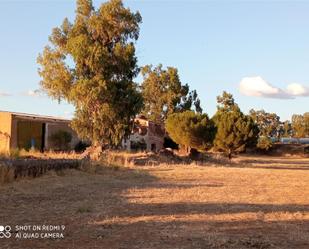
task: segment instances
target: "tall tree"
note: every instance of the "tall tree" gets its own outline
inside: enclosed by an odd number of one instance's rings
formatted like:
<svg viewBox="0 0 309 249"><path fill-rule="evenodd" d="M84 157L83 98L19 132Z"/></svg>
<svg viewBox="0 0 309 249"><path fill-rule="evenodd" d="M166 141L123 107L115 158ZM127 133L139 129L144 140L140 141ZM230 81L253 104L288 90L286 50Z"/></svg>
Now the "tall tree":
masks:
<svg viewBox="0 0 309 249"><path fill-rule="evenodd" d="M199 98L196 90L191 90L187 95L182 97L181 100L180 104L176 107L176 111L180 112L185 111L192 110L192 108L194 109L196 113L202 114L203 110L201 106L200 100Z"/></svg>
<svg viewBox="0 0 309 249"><path fill-rule="evenodd" d="M260 131L260 136L274 137L278 137L280 134L280 118L277 114L265 112L264 110L258 110L256 111L253 109L250 110L250 115L251 117L258 126Z"/></svg>
<svg viewBox="0 0 309 249"><path fill-rule="evenodd" d="M283 134L285 137L289 137L291 134L292 128L291 124L289 120L286 120L283 124Z"/></svg>
<svg viewBox="0 0 309 249"><path fill-rule="evenodd" d="M67 101L75 106L75 116L72 123L73 127L81 137L102 144L118 145L123 137L130 133L131 119L142 109L142 97L133 80L137 75L139 71L135 54L134 42L139 38L139 25L142 19L138 12L134 13L124 7L121 0L111 0L102 4L99 9L95 10L91 0L77 0L76 17L72 24L66 18L60 27L54 28L50 37L50 45L45 47L44 52L37 57L40 65L39 74L42 78L41 85L52 98Z"/></svg>
<svg viewBox="0 0 309 249"><path fill-rule="evenodd" d="M307 133L306 124L306 122L305 115L300 115L294 114L292 117L292 122L293 136L297 138L301 138L306 136L309 135L309 133ZM307 114L306 117L308 117Z"/></svg>
<svg viewBox="0 0 309 249"><path fill-rule="evenodd" d="M232 94L229 93L225 91L223 91L222 96L217 96L217 104L218 102L217 108L219 112L228 112L236 110L234 109L239 109L239 106L236 104Z"/></svg>
<svg viewBox="0 0 309 249"><path fill-rule="evenodd" d="M309 112L307 112L303 114L305 126L305 136L308 137L309 135Z"/></svg>
<svg viewBox="0 0 309 249"><path fill-rule="evenodd" d="M243 151L249 146L256 145L259 131L257 126L251 117L243 114L237 104L236 104L232 95L224 91L222 95L217 97L218 109L216 113L213 118L217 128L216 136L214 142L215 148L222 151L226 153L230 159L234 153Z"/></svg>
<svg viewBox="0 0 309 249"><path fill-rule="evenodd" d="M149 119L156 122L164 122L169 114L180 111L191 110L191 106L195 106L195 111L201 113L202 109L200 106L200 101L197 95L196 91L189 91L189 87L187 84L183 85L180 80L177 69L172 67L168 67L164 70L161 64L153 68L151 65L144 66L141 71L144 80L141 87L144 100L144 105L143 114Z"/></svg>
<svg viewBox="0 0 309 249"><path fill-rule="evenodd" d="M169 135L175 142L188 151L192 148L199 150L204 150L210 148L212 145L215 134L215 129L213 121L208 118L207 114L202 114L196 113L192 111L184 111L186 112L174 113L169 115L166 121L165 127Z"/></svg>

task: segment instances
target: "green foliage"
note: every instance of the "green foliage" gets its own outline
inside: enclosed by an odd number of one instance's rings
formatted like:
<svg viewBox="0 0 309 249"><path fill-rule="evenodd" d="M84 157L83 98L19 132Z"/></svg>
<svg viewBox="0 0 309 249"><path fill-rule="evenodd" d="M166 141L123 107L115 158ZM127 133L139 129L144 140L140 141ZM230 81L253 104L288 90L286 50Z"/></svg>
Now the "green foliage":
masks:
<svg viewBox="0 0 309 249"><path fill-rule="evenodd" d="M301 115L296 115L296 114L292 116L292 124L293 136L297 138L306 137L308 137L309 135L309 114L308 112Z"/></svg>
<svg viewBox="0 0 309 249"><path fill-rule="evenodd" d="M217 107L218 111L224 112L233 111L235 109L239 109L238 105L236 104L234 100L233 95L225 91L223 91L222 96L217 96L217 103L218 103Z"/></svg>
<svg viewBox="0 0 309 249"><path fill-rule="evenodd" d="M171 67L167 67L167 69L163 69L161 64L154 68L150 65L144 66L141 71L144 79L142 86L142 92L144 100L144 105L143 114L149 119L158 123L166 120L167 116L177 111L191 110L192 105L194 105L197 112L201 113L200 101L195 90L190 92L189 91L189 85L182 85L178 73L178 69Z"/></svg>
<svg viewBox="0 0 309 249"><path fill-rule="evenodd" d="M259 137L257 145L257 148L263 151L268 151L272 148L273 144L270 138L265 136L260 136L262 137Z"/></svg>
<svg viewBox="0 0 309 249"><path fill-rule="evenodd" d="M218 102L218 108L217 112L214 116L213 119L217 128L216 136L214 142L215 148L224 152L228 154L229 158L231 158L232 154L236 152L240 152L245 151L246 147L255 145L257 141L257 137L259 132L258 128L250 116L244 115L241 111L238 106L234 101L233 97L230 93L223 92L223 95L217 98Z"/></svg>
<svg viewBox="0 0 309 249"><path fill-rule="evenodd" d="M191 90L187 95L182 97L181 100L180 104L176 107L176 109L178 112L192 110L192 109L194 105L195 112L198 113L202 114L203 110L201 106L200 100L198 97L197 91L195 90Z"/></svg>
<svg viewBox="0 0 309 249"><path fill-rule="evenodd" d="M293 115L292 118L292 125L293 133L294 137L300 138L305 136L305 130L304 119L302 115Z"/></svg>
<svg viewBox="0 0 309 249"><path fill-rule="evenodd" d="M305 127L305 136L308 137L309 135L309 112L307 112L303 114Z"/></svg>
<svg viewBox="0 0 309 249"><path fill-rule="evenodd" d="M51 98L59 100L65 100L74 105L76 110L72 125L82 139L102 144L118 145L123 137L131 131L131 119L142 109L142 97L132 79L137 76L139 70L135 53L134 41L138 40L141 17L138 12L134 13L124 7L121 0L111 0L102 4L99 9L95 10L91 0L77 0L76 17L72 24L66 18L60 27L54 28L50 37L51 46L46 46L43 52L37 59L40 66L39 73L42 79L41 84Z"/></svg>
<svg viewBox="0 0 309 249"><path fill-rule="evenodd" d="M91 147L91 143L82 141L80 141L75 145L74 150L75 152L79 153L84 152L90 145Z"/></svg>
<svg viewBox="0 0 309 249"><path fill-rule="evenodd" d="M184 111L186 112L176 113L169 115L166 121L165 127L171 139L183 147L189 148L188 147L196 149L203 150L209 148L212 144L214 138L215 132L214 124L208 117L206 114L199 114L192 111Z"/></svg>
<svg viewBox="0 0 309 249"><path fill-rule="evenodd" d="M256 111L253 109L250 110L250 115L251 117L258 126L260 131L260 136L277 137L280 133L280 117L274 113L268 113L263 110L260 110Z"/></svg>
<svg viewBox="0 0 309 249"><path fill-rule="evenodd" d="M286 120L283 125L283 136L287 137L291 136L292 128L292 127L291 123L287 120Z"/></svg>
<svg viewBox="0 0 309 249"><path fill-rule="evenodd" d="M69 147L69 145L72 140L72 134L66 131L58 130L60 131L58 131L54 133L50 136L50 139L53 145L59 150L67 150Z"/></svg>

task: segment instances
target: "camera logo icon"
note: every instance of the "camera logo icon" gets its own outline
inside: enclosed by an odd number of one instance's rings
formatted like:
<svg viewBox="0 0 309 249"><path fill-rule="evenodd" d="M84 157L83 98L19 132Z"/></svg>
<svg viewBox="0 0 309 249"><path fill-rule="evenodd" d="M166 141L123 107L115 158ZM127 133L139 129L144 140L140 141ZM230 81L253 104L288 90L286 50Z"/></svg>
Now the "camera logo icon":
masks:
<svg viewBox="0 0 309 249"><path fill-rule="evenodd" d="M5 238L10 238L11 236L11 227L7 225L8 226L4 226L0 225L0 239Z"/></svg>

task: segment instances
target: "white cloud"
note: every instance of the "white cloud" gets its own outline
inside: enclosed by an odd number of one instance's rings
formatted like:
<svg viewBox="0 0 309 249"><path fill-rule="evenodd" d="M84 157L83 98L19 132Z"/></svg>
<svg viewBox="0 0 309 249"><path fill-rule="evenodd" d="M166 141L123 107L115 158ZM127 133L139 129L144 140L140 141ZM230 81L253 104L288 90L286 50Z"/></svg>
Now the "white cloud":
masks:
<svg viewBox="0 0 309 249"><path fill-rule="evenodd" d="M255 76L257 77L244 77L241 81L239 85L239 89L242 94L249 96L263 97L267 98L288 99L294 99L295 97L302 96L309 96L309 88L298 83L293 83L288 85L286 90L273 86L261 77L259 76Z"/></svg>
<svg viewBox="0 0 309 249"><path fill-rule="evenodd" d="M292 83L287 86L287 92L294 96L309 96L309 88L298 83Z"/></svg>
<svg viewBox="0 0 309 249"><path fill-rule="evenodd" d="M11 94L6 92L4 92L0 90L0 97L6 97L11 96Z"/></svg>

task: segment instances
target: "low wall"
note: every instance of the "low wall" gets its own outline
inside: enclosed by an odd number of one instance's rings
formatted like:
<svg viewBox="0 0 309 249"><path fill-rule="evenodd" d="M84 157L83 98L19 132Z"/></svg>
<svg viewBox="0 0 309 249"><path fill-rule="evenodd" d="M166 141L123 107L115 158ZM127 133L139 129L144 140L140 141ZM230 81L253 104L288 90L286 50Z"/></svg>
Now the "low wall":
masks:
<svg viewBox="0 0 309 249"><path fill-rule="evenodd" d="M69 159L44 159L46 160L38 159L17 159L15 160L0 160L0 167L3 167L12 171L15 179L25 177L37 177L51 170L55 170L56 171L73 168L75 169L79 168L81 160Z"/></svg>

